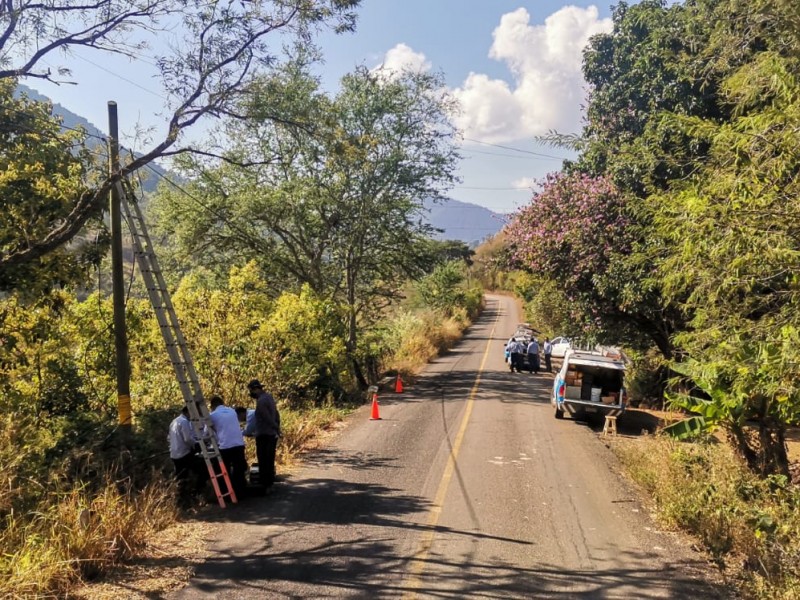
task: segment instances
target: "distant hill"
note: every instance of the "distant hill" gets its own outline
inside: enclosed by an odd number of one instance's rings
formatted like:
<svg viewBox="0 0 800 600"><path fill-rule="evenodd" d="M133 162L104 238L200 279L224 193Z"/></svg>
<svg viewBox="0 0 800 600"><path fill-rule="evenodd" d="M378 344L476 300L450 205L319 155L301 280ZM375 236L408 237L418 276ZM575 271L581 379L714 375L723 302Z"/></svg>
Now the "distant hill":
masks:
<svg viewBox="0 0 800 600"><path fill-rule="evenodd" d="M489 237L497 233L504 225L504 215L490 211L484 207L451 199L447 199L442 202L425 201L424 207L428 212L427 217L431 225L444 231L436 237L445 240L460 240L474 247Z"/></svg>
<svg viewBox="0 0 800 600"><path fill-rule="evenodd" d="M504 226L503 215L491 211L481 206L450 199L435 203L428 199L424 204L425 212L423 216L434 227L443 231L436 238L446 240L459 240L474 247L487 238L497 233ZM83 117L72 112L31 88L19 84L17 94L23 93L34 100L53 104L53 112L62 118L64 127L70 128L83 127L90 136L90 145L99 144L101 139L105 139L108 135ZM156 176L148 169L142 170L145 191L152 192L156 189L159 178L165 176L169 173L154 162L150 166L160 175Z"/></svg>
<svg viewBox="0 0 800 600"><path fill-rule="evenodd" d="M91 136L88 140L89 146L93 147L101 143L100 139L107 139L107 134L83 117L74 113L33 89L19 83L16 95L24 94L31 99L40 102L45 102L53 104L53 113L61 117L63 128L73 128L81 127ZM151 170L147 168L141 171L145 191L151 192L155 190L161 177L168 175L167 171L155 163L150 163ZM126 152L122 148L120 152Z"/></svg>

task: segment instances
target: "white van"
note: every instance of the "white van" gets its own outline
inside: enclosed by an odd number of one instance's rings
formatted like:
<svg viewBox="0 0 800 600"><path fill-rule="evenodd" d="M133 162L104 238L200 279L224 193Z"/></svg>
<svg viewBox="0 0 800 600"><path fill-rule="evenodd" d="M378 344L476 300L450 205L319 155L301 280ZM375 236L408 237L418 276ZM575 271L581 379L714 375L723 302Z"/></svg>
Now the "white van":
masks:
<svg viewBox="0 0 800 600"><path fill-rule="evenodd" d="M555 377L551 401L555 411L555 418L562 419L566 410L574 417L586 417L596 414L616 416L626 409L627 398L624 386L625 358L620 352L567 350L561 370Z"/></svg>

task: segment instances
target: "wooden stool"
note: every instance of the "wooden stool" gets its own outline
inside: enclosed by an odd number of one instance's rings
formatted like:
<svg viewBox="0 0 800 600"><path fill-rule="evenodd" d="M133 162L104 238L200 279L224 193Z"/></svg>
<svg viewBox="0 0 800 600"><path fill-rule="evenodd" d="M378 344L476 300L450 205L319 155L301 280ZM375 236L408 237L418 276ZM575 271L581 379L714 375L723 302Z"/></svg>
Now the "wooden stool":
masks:
<svg viewBox="0 0 800 600"><path fill-rule="evenodd" d="M607 415L605 418L605 422L602 433L603 437L610 435L616 436L617 432L616 422L618 417L614 416Z"/></svg>

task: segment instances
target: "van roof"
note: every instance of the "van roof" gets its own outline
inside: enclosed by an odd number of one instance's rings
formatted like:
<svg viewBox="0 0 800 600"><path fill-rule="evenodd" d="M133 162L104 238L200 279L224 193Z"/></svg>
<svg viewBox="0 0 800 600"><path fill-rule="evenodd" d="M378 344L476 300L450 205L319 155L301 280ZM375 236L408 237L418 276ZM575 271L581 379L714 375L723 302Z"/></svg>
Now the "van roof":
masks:
<svg viewBox="0 0 800 600"><path fill-rule="evenodd" d="M570 364L589 366L595 366L619 370L626 370L625 362L620 358L615 358L603 355L599 353L588 351L570 351L564 359Z"/></svg>

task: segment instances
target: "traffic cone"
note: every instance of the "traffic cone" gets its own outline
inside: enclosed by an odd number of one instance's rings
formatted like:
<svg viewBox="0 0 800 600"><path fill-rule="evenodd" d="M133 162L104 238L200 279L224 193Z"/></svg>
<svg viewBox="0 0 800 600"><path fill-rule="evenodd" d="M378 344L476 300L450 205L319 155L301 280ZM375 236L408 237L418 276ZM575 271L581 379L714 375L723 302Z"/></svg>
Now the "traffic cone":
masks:
<svg viewBox="0 0 800 600"><path fill-rule="evenodd" d="M400 374L398 374L396 378L395 392L398 393L402 393L404 388L403 387L403 383Z"/></svg>
<svg viewBox="0 0 800 600"><path fill-rule="evenodd" d="M382 420L379 414L378 395L373 393L372 407L371 412L371 416L370 420Z"/></svg>

